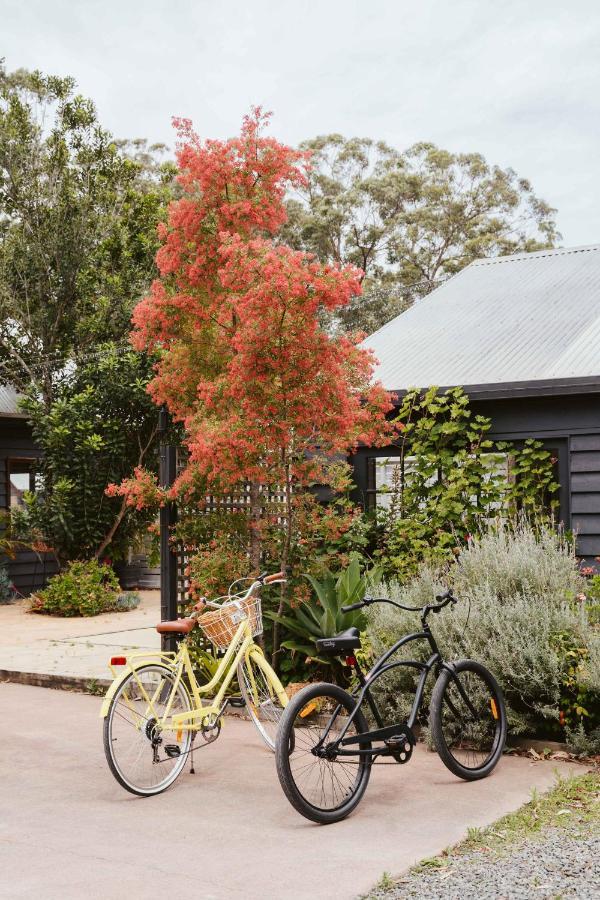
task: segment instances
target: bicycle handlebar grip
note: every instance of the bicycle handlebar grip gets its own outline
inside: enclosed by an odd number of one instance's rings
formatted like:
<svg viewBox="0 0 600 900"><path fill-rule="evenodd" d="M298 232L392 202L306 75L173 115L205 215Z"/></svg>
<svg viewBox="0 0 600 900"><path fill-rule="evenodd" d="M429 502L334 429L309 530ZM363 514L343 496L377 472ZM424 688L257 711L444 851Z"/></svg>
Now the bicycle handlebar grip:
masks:
<svg viewBox="0 0 600 900"><path fill-rule="evenodd" d="M436 596L436 602L443 602L455 599L452 594L452 590L449 589L442 594Z"/></svg>
<svg viewBox="0 0 600 900"><path fill-rule="evenodd" d="M265 577L263 581L264 584L268 584L277 581L282 580L286 580L285 572L279 572Z"/></svg>
<svg viewBox="0 0 600 900"><path fill-rule="evenodd" d="M359 609L366 605L363 601L341 607L341 612L346 613Z"/></svg>

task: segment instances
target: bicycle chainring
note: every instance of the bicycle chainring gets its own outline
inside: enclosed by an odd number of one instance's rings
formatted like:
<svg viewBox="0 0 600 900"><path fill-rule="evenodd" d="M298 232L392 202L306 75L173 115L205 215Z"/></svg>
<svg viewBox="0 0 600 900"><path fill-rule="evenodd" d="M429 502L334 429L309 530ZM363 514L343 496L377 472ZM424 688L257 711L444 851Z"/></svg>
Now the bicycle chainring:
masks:
<svg viewBox="0 0 600 900"><path fill-rule="evenodd" d="M201 731L203 738L206 743L214 742L219 736L221 731L221 719L219 718L213 720L212 717L206 717L201 724Z"/></svg>

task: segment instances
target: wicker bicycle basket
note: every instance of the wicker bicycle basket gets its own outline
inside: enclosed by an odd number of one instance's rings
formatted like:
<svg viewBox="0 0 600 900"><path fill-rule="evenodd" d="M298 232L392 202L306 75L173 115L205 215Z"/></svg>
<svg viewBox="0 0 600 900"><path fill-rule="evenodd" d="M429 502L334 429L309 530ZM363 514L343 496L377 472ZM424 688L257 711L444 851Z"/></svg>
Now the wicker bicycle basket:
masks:
<svg viewBox="0 0 600 900"><path fill-rule="evenodd" d="M236 633L241 622L248 618L253 637L261 634L263 630L261 600L259 596L252 596L245 599L237 599L223 603L219 609L206 613L199 618L198 623L206 636L218 649L227 649Z"/></svg>

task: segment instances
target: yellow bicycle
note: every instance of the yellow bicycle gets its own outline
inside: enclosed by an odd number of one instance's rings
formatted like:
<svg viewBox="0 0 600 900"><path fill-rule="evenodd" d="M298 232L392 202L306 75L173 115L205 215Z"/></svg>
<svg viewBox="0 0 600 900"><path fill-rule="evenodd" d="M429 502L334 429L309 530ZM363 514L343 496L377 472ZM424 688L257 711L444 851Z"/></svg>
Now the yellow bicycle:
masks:
<svg viewBox="0 0 600 900"><path fill-rule="evenodd" d="M231 593L232 585L228 594L213 601L202 600L188 618L159 623L158 633L180 635L182 639L176 652L141 652L111 659L110 667L115 679L107 691L101 712L104 723L104 747L108 764L113 775L126 790L141 796L155 795L170 787L182 771L189 754L195 749L212 742L219 736L224 711L233 698L226 693L236 673L243 700L253 722L267 746L274 751L277 728L288 699L282 684L253 638L262 632L261 589L265 584L283 582L285 578L283 572L254 579L246 591ZM187 637L198 624L217 649L225 652L213 677L205 684L199 684L195 676L188 649ZM116 668L126 666L125 672L117 674ZM202 695L211 698L203 705Z"/></svg>

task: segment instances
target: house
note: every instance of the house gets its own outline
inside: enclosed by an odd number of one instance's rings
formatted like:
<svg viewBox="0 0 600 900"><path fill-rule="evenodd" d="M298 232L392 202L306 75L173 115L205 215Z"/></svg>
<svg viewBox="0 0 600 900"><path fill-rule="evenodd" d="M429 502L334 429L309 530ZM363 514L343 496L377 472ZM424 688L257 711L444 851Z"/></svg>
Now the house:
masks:
<svg viewBox="0 0 600 900"><path fill-rule="evenodd" d="M33 439L30 425L18 406L19 394L10 386L0 384L0 511L8 512L22 503L24 491L35 491L35 463L41 454ZM49 577L57 571L56 560L52 554L42 552L38 549L20 549L13 558L0 556L0 564L7 565L10 579L20 594L27 595L43 586ZM126 589L135 587L146 588L158 588L160 584L160 571L158 567L150 567L147 555L142 547L130 552L129 560L114 565L122 585Z"/></svg>
<svg viewBox="0 0 600 900"><path fill-rule="evenodd" d="M577 533L577 551L591 566L600 555L600 245L538 252L476 261L366 339L363 345L373 350L378 362L375 375L387 389L400 395L410 387L463 387L470 397L473 411L491 418L491 438L519 442L529 438L541 440L557 460L560 521ZM377 502L377 490L385 480L385 460L394 455L394 448L372 449L360 449L353 459L358 492L367 507Z"/></svg>
<svg viewBox="0 0 600 900"><path fill-rule="evenodd" d="M19 394L10 386L0 385L0 510L9 511L22 503L24 491L35 489L34 478L35 462L41 454L34 444L30 426L25 415L18 408ZM42 586L50 575L55 573L57 569L55 560L51 555L31 550L21 550L12 558L5 558L1 561L7 564L9 577L19 593L28 594Z"/></svg>

